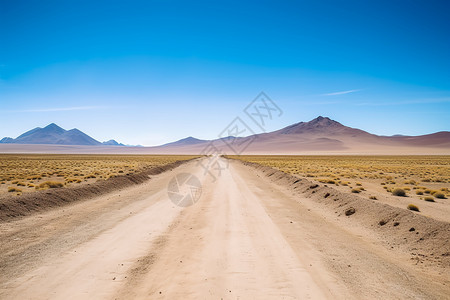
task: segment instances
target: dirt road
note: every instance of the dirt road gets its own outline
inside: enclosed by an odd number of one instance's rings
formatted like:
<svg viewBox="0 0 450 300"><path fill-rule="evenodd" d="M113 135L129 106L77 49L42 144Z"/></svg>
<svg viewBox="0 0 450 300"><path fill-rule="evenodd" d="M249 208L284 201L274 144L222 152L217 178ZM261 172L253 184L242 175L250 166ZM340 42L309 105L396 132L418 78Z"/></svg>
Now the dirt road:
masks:
<svg viewBox="0 0 450 300"><path fill-rule="evenodd" d="M410 298L445 299L450 293L450 283L448 273L430 270L411 263L406 255L391 252L362 228L350 227L344 222L338 221L334 215L307 199L300 199L243 164L233 161L216 180L205 174L196 160L170 171L154 176L148 182L110 194L12 222L0 224L0 299L7 299L228 299L385 299ZM169 200L167 189L170 180L180 173L191 173L200 180L202 187L201 196L194 205L184 208L175 205Z"/></svg>

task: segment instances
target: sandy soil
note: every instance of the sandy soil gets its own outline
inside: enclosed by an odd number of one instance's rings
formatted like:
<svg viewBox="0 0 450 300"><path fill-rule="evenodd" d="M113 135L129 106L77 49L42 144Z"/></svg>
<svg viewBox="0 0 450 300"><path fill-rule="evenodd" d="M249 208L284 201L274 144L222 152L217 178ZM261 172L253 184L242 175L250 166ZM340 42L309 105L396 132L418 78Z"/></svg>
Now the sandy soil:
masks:
<svg viewBox="0 0 450 300"><path fill-rule="evenodd" d="M429 263L418 264L399 248L389 248L368 226L358 225L358 219L338 217L334 211L308 197L297 194L260 171L235 161L216 180L206 175L196 161L191 161L176 168L154 176L144 183L82 202L78 202L43 213L36 214L14 221L0 223L0 299L128 299L132 298L143 299L341 299L446 299L450 293L450 274L447 267ZM168 198L167 185L175 175L184 172L195 174L202 182L202 193L198 202L187 208L176 207Z"/></svg>

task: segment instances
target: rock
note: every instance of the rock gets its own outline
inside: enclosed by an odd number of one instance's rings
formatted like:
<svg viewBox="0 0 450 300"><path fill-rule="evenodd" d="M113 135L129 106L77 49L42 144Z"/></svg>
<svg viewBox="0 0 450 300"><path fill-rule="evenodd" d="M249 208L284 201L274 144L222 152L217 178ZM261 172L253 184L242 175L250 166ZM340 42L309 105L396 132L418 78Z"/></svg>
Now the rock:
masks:
<svg viewBox="0 0 450 300"><path fill-rule="evenodd" d="M356 212L355 208L351 207L345 211L345 215L348 216L352 215Z"/></svg>

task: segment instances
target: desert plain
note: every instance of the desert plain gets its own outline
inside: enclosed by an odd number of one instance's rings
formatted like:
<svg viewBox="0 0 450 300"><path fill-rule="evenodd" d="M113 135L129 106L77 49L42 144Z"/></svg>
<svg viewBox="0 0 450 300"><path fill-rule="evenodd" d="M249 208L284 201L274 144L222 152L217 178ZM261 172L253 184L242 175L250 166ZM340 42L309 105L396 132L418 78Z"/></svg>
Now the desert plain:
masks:
<svg viewBox="0 0 450 300"><path fill-rule="evenodd" d="M86 155L9 154L0 156L2 168L0 198L0 299L324 299L446 299L450 293L450 219L449 214L450 156L254 156ZM194 198L190 206L177 205L170 196L170 184L180 174L191 174L199 180L200 186L178 181L180 192L189 194ZM212 162L220 166L219 172L210 173L204 168ZM404 191L404 195L394 194L397 189ZM60 185L44 184L58 181Z"/></svg>

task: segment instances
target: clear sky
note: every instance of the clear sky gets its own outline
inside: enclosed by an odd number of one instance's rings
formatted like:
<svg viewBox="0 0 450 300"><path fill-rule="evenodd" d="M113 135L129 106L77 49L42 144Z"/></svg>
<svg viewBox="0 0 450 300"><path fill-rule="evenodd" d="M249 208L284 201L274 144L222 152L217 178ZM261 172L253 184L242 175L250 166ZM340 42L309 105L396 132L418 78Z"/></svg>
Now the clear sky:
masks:
<svg viewBox="0 0 450 300"><path fill-rule="evenodd" d="M0 137L7 136L15 137L27 130L54 122L66 129L77 128L101 141L113 138L127 144L155 145L190 136L207 139L215 138L261 91L265 91L284 112L283 116L269 124L268 129L273 130L301 121L307 121L320 115L329 117L346 125L383 135L402 134L417 135L450 129L450 1L391 0L387 1L177 1L166 0L146 1L42 1L0 0Z"/></svg>

